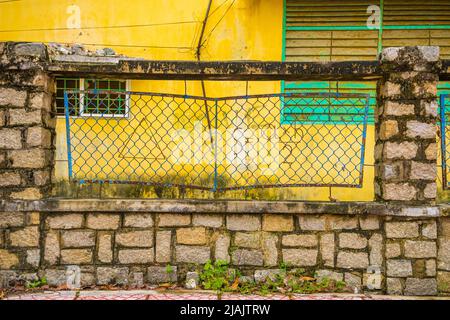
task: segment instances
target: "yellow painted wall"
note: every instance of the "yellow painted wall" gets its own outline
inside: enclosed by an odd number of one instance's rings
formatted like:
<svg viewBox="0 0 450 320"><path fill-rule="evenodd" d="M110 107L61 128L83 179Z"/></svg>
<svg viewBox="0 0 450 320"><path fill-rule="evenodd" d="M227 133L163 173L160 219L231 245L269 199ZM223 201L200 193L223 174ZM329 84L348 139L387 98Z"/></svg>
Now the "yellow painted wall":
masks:
<svg viewBox="0 0 450 320"><path fill-rule="evenodd" d="M0 40L72 43L82 43L92 50L110 46L119 54L158 60L195 60L195 50L201 27L201 22L205 16L208 0L179 0L87 1L20 0L22 1L0 3ZM205 42L202 51L202 60L255 60L278 61L282 59L282 32L283 0L213 0L210 18L205 31ZM368 131L364 185L363 189L331 188L331 197L340 200L373 200L373 125ZM185 83L180 81L131 81L131 90L176 93L184 93ZM206 82L206 95L214 97L246 94L246 82ZM59 118L57 122L57 163L56 178L67 177L66 148L64 118ZM293 188L285 198L329 201L330 189L324 188ZM248 87L248 94L280 92L280 82L251 82ZM69 12L74 4L80 8L81 29L68 29L67 22L74 14ZM191 81L187 83L187 93L193 95L201 95L200 82Z"/></svg>

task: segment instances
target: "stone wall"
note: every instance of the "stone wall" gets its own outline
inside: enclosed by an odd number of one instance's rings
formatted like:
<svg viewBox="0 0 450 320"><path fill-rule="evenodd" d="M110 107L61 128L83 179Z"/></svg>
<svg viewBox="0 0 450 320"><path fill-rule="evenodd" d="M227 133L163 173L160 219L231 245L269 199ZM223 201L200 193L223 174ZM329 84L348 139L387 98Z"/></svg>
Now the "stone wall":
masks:
<svg viewBox="0 0 450 320"><path fill-rule="evenodd" d="M401 47L384 49L381 56L382 69L385 75L378 83L378 105L376 127L375 165L375 192L377 200L384 201L398 201L414 203L432 203L436 200L437 188L436 182L437 168L437 116L438 112L437 93L437 86L441 64L439 57L439 47Z"/></svg>
<svg viewBox="0 0 450 320"><path fill-rule="evenodd" d="M404 217L324 214L320 215L245 214L163 213L31 213L15 212L0 214L0 275L3 285L12 284L16 280L46 276L50 285L56 286L66 284L66 268L73 265L81 267L81 281L83 286L112 284L125 285L156 284L171 280L183 283L188 271L194 271L210 259L225 260L251 278L262 269L277 269L283 263L291 267L301 267L323 276L343 280L351 287L366 292L413 295L432 295L450 293L450 228L450 218L412 218ZM381 274L381 283L374 283L369 279L374 272ZM170 277L166 270L166 265L172 265L175 272Z"/></svg>
<svg viewBox="0 0 450 320"><path fill-rule="evenodd" d="M107 70L128 70L127 77L134 79L170 76L173 70L165 69L166 75L148 68L126 69L129 64L121 62L109 65L50 61L46 47L42 44L20 43L0 43L0 284L4 286L45 276L51 285L57 286L66 283L67 276L74 270L80 270L82 285L105 284L134 285L172 281L183 282L187 272L199 267L208 260L225 260L248 276L260 274L259 270L276 270L282 264L314 271L321 275L338 279L359 290L381 293L413 295L450 294L450 219L447 211L434 204L436 196L436 122L437 118L436 87L441 66L438 47L409 47L384 49L380 62L371 62L365 67L360 63L307 63L306 67L258 63L275 77L285 71L293 81L306 76L310 79L351 79L379 78L376 118L375 187L377 202L352 205L348 203L322 204L291 202L273 202L262 206L260 202L239 202L185 203L181 201L153 202L147 211L143 200L126 203L105 200L90 204L82 200L56 203L50 199L52 170L54 166L55 116L53 107L54 73L80 76L92 74L107 76ZM248 65L233 78L232 64L213 62L224 78L237 80L259 78ZM166 272L166 265L172 265L175 273L169 276ZM182 67L177 76L188 78ZM156 62L140 61L136 65Z"/></svg>
<svg viewBox="0 0 450 320"><path fill-rule="evenodd" d="M20 199L33 200L48 197L51 191L51 179L54 155L55 119L52 101L54 88L52 76L47 73L45 66L48 59L46 50L42 45L25 43L0 43L0 195L2 199Z"/></svg>

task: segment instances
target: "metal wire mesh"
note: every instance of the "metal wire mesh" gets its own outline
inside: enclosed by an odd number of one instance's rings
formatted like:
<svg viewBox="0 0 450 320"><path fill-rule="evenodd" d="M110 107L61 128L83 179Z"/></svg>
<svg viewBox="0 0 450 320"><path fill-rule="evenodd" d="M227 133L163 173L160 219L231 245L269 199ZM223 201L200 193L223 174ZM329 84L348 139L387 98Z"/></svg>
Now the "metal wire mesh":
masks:
<svg viewBox="0 0 450 320"><path fill-rule="evenodd" d="M217 98L207 98L172 94L102 91L65 91L65 106L69 171L69 179L80 182L121 183L171 186L218 191L255 188L306 186L329 186L362 187L365 144L369 104L369 96L364 94L304 93L273 94Z"/></svg>
<svg viewBox="0 0 450 320"><path fill-rule="evenodd" d="M450 162L450 108L450 95L446 94L440 96L440 131L441 151L442 171L442 175L443 189L450 189L450 174L449 170Z"/></svg>

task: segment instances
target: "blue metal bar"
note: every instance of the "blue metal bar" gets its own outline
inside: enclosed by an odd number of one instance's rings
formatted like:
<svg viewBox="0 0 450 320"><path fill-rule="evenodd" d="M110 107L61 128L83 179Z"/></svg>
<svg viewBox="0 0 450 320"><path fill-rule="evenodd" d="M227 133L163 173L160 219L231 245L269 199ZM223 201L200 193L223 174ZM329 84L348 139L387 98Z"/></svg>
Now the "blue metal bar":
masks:
<svg viewBox="0 0 450 320"><path fill-rule="evenodd" d="M218 156L217 158L218 152L218 105L218 101L215 101L215 126L214 131L215 129L214 148L214 185L213 192L216 192L218 188Z"/></svg>
<svg viewBox="0 0 450 320"><path fill-rule="evenodd" d="M68 93L66 90L64 93L64 105L65 111L66 131L67 146L68 154L68 167L69 179L71 180L73 177L73 173L72 154L70 136L70 123L69 104Z"/></svg>
<svg viewBox="0 0 450 320"><path fill-rule="evenodd" d="M359 187L361 188L363 184L364 174L365 154L365 149L367 132L368 122L368 115L369 111L370 97L366 100L365 112L363 124L363 127L361 151L360 176L360 180Z"/></svg>
<svg viewBox="0 0 450 320"><path fill-rule="evenodd" d="M441 155L442 169L442 173L443 189L448 189L450 186L447 181L447 158L446 131L446 106L445 104L446 98L450 96L450 95L445 94L440 95L440 114L441 120L440 124L441 136Z"/></svg>

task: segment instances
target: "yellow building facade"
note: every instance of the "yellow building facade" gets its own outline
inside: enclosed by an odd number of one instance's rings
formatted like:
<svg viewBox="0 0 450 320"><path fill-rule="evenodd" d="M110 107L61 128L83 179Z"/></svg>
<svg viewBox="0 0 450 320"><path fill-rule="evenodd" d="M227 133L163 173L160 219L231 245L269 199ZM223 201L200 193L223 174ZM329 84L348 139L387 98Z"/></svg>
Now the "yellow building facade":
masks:
<svg viewBox="0 0 450 320"><path fill-rule="evenodd" d="M375 60L380 45L441 45L443 55L450 54L450 29L421 28L408 30L388 30L383 37L378 30L361 30L373 13L366 10L371 3L362 0L355 6L349 2L326 1L240 0L180 0L88 1L23 0L0 3L0 41L23 41L53 43L78 43L93 51L104 48L112 48L117 54L153 60L246 60L281 61ZM353 84L332 82L303 84L293 84L281 82L208 81L204 83L207 97L240 96L294 91L323 92L374 92L375 84L371 82ZM374 172L373 164L374 136L374 123L369 121L365 148L364 177L362 188L356 189L333 187L302 187L285 190L276 189L267 191L261 197L276 199L363 201L372 200L374 196L373 184ZM130 91L184 94L203 96L200 81L133 81L126 86ZM55 175L57 180L68 179L66 128L65 118L61 115L57 121L57 163ZM91 131L102 145L102 133L90 125ZM223 197L241 197L242 193L231 193ZM389 18L390 3L386 0L384 4ZM208 12L208 16L203 33L202 27ZM197 113L191 109L193 118ZM345 138L335 143L344 143ZM344 18L352 11L350 18ZM143 132L149 129L144 126Z"/></svg>

